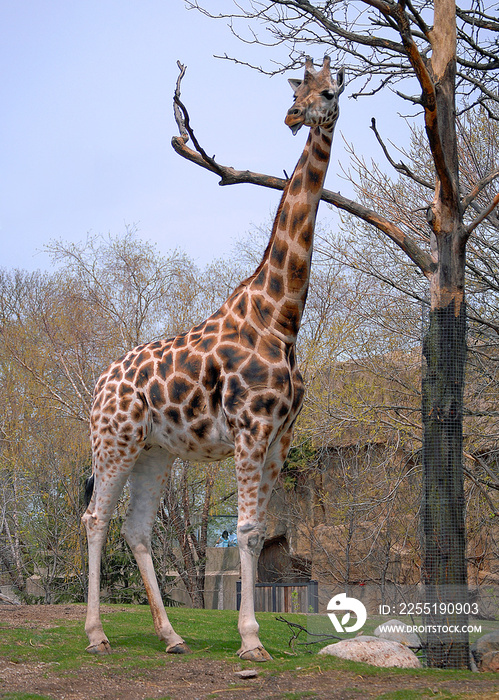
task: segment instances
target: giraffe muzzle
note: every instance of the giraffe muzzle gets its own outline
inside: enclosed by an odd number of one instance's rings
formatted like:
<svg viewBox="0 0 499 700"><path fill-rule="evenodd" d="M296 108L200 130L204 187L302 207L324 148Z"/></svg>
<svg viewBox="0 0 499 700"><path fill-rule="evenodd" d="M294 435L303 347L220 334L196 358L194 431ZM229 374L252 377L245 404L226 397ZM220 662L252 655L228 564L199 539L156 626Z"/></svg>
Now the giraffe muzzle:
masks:
<svg viewBox="0 0 499 700"><path fill-rule="evenodd" d="M305 122L303 110L299 109L293 106L287 113L285 120L285 124L289 127L294 135L296 134L304 123Z"/></svg>

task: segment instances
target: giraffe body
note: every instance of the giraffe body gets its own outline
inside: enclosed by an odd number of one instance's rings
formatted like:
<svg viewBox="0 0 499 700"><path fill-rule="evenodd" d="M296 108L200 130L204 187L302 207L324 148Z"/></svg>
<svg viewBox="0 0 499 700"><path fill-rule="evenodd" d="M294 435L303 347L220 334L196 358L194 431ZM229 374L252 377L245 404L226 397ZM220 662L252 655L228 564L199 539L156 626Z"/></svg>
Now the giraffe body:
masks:
<svg viewBox="0 0 499 700"><path fill-rule="evenodd" d="M91 653L108 653L110 648L100 620L99 601L101 551L112 514L127 479L130 484L130 504L123 530L141 571L158 636L167 643L167 651L180 654L188 650L183 639L172 629L163 606L150 554L151 533L158 505L174 460L178 457L206 463L235 455L238 489L238 542L241 558L242 595L239 624L242 643L240 657L262 662L270 657L260 643L254 611L254 587L257 561L264 540L266 513L271 492L291 443L292 428L303 401L304 385L295 360L295 343L308 290L315 218L329 159L333 128L338 115L337 102L344 85L342 72L332 81L326 56L322 70L316 74L308 58L303 82L292 81L296 100L285 121L295 132L304 122L312 128L300 160L282 196L268 247L255 273L240 284L220 309L204 322L176 338L140 345L112 364L97 382L91 416L94 491L84 516L89 546L89 589L86 628Z"/></svg>

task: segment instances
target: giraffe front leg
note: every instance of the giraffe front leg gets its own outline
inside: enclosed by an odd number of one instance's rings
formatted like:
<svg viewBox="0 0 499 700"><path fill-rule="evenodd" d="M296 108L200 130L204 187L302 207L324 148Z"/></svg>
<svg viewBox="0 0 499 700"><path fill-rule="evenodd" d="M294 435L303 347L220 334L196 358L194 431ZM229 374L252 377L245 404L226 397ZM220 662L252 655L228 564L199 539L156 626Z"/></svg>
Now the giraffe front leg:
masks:
<svg viewBox="0 0 499 700"><path fill-rule="evenodd" d="M281 452L272 445L268 451L265 437L256 440L247 434L241 434L236 441L235 455L238 490L238 525L237 529L241 566L241 602L238 627L242 642L238 654L242 659L260 662L268 661L272 658L263 646L259 638L259 626L256 620L254 608L255 587L258 559L263 545L266 527L266 511L272 488L279 472L281 463L272 457ZM265 426L261 424L260 429L264 435L270 431L265 431Z"/></svg>
<svg viewBox="0 0 499 700"><path fill-rule="evenodd" d="M238 531L238 540L241 562L241 603L238 627L242 642L238 654L242 659L261 662L273 659L261 644L258 634L259 629L254 610L254 596L258 559L264 542L267 510L272 490L290 446L292 432L290 428L271 444L268 451L254 446L246 449L236 443L236 466L238 482L238 504L239 508ZM247 446L250 442L247 435L244 441Z"/></svg>
<svg viewBox="0 0 499 700"><path fill-rule="evenodd" d="M263 545L264 537L264 529L254 522L249 521L238 525L237 530L241 564L241 602L239 614L238 630L242 641L238 654L241 659L259 662L263 662L273 659L263 646L259 638L259 626L256 620L254 609L254 596L257 566L259 555Z"/></svg>

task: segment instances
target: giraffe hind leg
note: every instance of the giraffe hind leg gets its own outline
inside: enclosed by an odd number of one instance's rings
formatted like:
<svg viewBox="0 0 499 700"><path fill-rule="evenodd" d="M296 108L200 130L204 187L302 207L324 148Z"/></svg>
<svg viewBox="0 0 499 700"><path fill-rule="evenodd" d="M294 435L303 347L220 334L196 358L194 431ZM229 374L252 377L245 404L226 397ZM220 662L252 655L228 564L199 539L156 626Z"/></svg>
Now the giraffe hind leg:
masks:
<svg viewBox="0 0 499 700"><path fill-rule="evenodd" d="M130 490L130 503L122 531L136 559L146 590L157 636L167 644L166 649L168 653L182 654L191 652L182 638L173 629L165 610L155 572L151 552L151 535L161 496L174 459L166 450L156 447L141 453L129 478Z"/></svg>
<svg viewBox="0 0 499 700"><path fill-rule="evenodd" d="M89 642L86 650L90 653L102 655L111 653L111 647L108 639L104 632L100 614L100 582L102 551L107 535L109 522L122 491L128 475L128 469L122 468L116 475L100 479L94 476L87 483L86 496L91 498L82 519L86 529L88 546L88 596L85 629Z"/></svg>

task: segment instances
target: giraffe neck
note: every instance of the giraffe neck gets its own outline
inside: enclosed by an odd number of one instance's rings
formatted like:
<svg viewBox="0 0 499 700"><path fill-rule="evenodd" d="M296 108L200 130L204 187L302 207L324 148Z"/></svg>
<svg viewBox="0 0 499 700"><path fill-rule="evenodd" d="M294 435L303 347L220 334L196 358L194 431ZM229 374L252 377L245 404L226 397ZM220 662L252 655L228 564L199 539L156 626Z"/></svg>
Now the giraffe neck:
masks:
<svg viewBox="0 0 499 700"><path fill-rule="evenodd" d="M316 215L329 162L332 139L332 132L318 127L312 127L302 155L283 193L274 223L272 234L261 263L248 282L248 290L252 304L252 312L261 325L287 343L295 343L308 292Z"/></svg>

